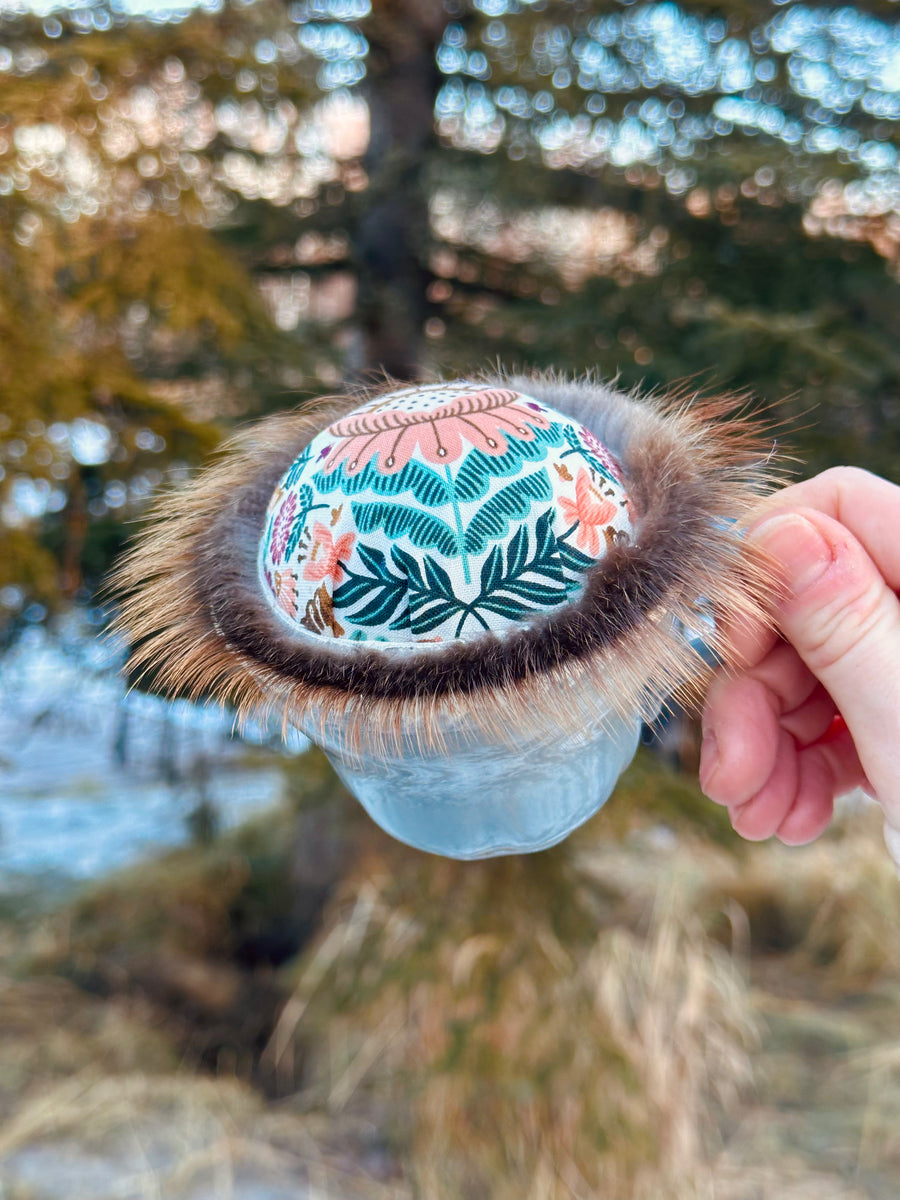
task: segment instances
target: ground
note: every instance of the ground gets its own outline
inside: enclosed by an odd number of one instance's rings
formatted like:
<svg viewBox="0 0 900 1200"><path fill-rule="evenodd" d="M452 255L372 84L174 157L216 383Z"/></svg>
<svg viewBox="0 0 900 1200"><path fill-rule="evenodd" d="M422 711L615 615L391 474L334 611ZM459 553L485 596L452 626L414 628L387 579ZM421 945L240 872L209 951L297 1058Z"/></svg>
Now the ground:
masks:
<svg viewBox="0 0 900 1200"><path fill-rule="evenodd" d="M812 848L747 847L732 839L687 782L641 756L606 811L556 851L474 865L448 863L393 844L357 816L317 755L295 763L291 800L280 813L105 881L62 905L23 896L3 913L0 966L0 1193L4 1199L329 1200L441 1200L477 1196L759 1200L893 1200L900 1188L900 1045L895 1034L900 987L900 885L880 845L878 814L860 804L846 806L832 833ZM343 846L321 870L322 846Z"/></svg>

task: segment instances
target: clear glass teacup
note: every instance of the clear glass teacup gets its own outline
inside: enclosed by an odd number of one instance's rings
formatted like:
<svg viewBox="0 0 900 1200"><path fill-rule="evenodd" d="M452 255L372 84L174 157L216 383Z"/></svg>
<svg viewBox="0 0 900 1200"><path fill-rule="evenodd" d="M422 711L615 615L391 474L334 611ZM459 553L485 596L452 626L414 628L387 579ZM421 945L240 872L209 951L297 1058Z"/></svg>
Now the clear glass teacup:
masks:
<svg viewBox="0 0 900 1200"><path fill-rule="evenodd" d="M643 722L642 714L621 715L610 708L587 717L574 733L570 722L554 729L552 719L542 721L541 732L501 740L477 729L449 710L430 725L427 738L411 725L387 743L376 729L360 737L360 722L324 718L303 723L303 732L322 747L340 778L379 826L399 840L421 850L463 860L539 851L559 843L603 807L637 750ZM704 663L714 664L715 623L705 601L695 607L692 627L673 619L672 628ZM664 698L648 698L647 711L660 712Z"/></svg>
<svg viewBox="0 0 900 1200"><path fill-rule="evenodd" d="M350 746L342 725L323 723L303 730L324 749L340 778L377 823L395 838L419 849L460 860L539 851L557 843L596 813L609 797L619 777L636 752L641 726L639 716L628 719L610 714L603 720L576 733L560 729L558 739L524 740L515 745L493 741L485 734L462 727L458 719L445 718L439 730L442 749L425 749L413 731L406 732L395 747L368 752Z"/></svg>

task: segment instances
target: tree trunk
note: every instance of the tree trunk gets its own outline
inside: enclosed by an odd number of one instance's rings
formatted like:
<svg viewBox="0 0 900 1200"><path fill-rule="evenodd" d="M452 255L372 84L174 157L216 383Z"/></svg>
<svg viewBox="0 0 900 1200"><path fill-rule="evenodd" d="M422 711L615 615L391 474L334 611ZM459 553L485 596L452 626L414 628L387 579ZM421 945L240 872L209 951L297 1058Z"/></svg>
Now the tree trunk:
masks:
<svg viewBox="0 0 900 1200"><path fill-rule="evenodd" d="M68 499L63 516L65 533L59 582L60 591L65 600L70 603L76 600L84 583L82 559L89 529L88 496L85 478L86 468L75 468L72 473Z"/></svg>
<svg viewBox="0 0 900 1200"><path fill-rule="evenodd" d="M363 26L369 45L366 94L370 110L371 140L364 161L369 177L366 212L356 227L354 251L358 270L357 316L361 331L360 373L384 372L400 380L416 379L420 369L427 286L428 204L422 169L435 142L433 108L441 77L435 61L435 51L449 16L440 0L384 0L373 5L372 15Z"/></svg>

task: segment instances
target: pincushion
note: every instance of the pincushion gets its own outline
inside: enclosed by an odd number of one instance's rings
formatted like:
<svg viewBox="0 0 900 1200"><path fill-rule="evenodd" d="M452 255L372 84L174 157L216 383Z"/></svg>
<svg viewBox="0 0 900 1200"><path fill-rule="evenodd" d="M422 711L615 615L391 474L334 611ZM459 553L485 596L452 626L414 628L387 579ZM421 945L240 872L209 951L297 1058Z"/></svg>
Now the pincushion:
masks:
<svg viewBox="0 0 900 1200"><path fill-rule="evenodd" d="M593 381L536 375L471 379L338 397L263 421L234 440L215 465L161 505L117 573L124 595L119 626L133 642L133 668L153 671L156 685L181 695L227 699L242 716L268 711L322 743L352 790L387 829L415 845L460 857L539 848L559 839L602 804L635 748L641 719L655 716L668 695L687 703L709 673L708 659L684 632L697 620L697 603L734 623L761 614L768 585L764 566L751 556L736 530L770 484L769 453L730 401L700 403L682 394L659 401L640 400ZM708 624L708 649L728 657Z"/></svg>
<svg viewBox="0 0 900 1200"><path fill-rule="evenodd" d="M610 547L630 541L633 531L619 466L591 431L525 394L507 388L461 383L402 389L371 401L317 433L281 478L269 504L260 557L261 588L296 633L404 646L478 638L486 629L498 633L561 607L583 590L585 572L605 556Z"/></svg>

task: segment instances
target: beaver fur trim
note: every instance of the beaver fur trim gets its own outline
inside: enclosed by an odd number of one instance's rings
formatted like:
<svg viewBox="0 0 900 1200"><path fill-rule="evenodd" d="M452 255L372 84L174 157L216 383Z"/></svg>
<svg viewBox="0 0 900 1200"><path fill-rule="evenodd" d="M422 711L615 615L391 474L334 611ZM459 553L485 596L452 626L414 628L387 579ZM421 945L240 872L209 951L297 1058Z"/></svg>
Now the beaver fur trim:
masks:
<svg viewBox="0 0 900 1200"><path fill-rule="evenodd" d="M327 425L371 398L357 394L323 401L295 413L272 416L227 443L218 462L181 490L165 498L117 571L112 586L124 596L116 626L133 644L131 665L170 693L195 698L211 695L234 704L242 716L269 710L314 736L318 727L341 725L347 745L394 750L412 740L437 749L448 721L477 735L518 742L524 737L557 737L613 715L652 717L667 695L687 703L709 672L677 626L696 622L696 602L701 599L732 620L761 615L767 590L765 565L749 554L734 529L774 481L758 430L737 412L735 399L700 401L684 394L642 401L589 378L573 381L549 373L478 380L524 393L588 427L622 463L637 531L631 544L617 546L589 573L578 601L514 629L414 651L354 643L352 647L296 635L270 605L258 584L257 559L269 499L283 474L307 443Z"/></svg>

